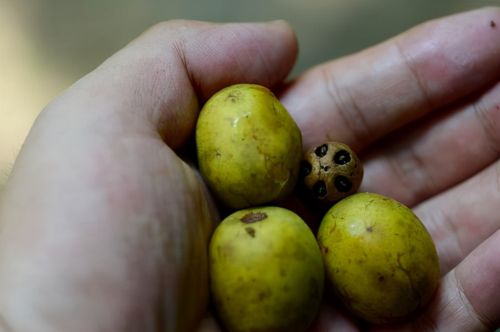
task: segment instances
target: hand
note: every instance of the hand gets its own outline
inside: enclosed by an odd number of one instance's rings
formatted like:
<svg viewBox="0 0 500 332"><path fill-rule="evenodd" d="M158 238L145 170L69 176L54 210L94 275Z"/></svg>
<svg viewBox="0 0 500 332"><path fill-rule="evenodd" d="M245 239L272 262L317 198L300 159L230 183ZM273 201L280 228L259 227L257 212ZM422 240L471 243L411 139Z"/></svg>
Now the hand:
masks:
<svg viewBox="0 0 500 332"><path fill-rule="evenodd" d="M226 85L242 81L251 81L270 86L282 81L294 63L296 46L292 31L285 23L226 25L177 21L155 26L66 91L43 111L29 135L6 186L0 208L0 330L17 332L162 331L195 331L207 309L207 241L218 218L206 189L195 170L175 154L192 135L199 107L198 103Z"/></svg>
<svg viewBox="0 0 500 332"><path fill-rule="evenodd" d="M372 191L390 196L412 207L428 228L437 246L443 277L435 298L425 313L417 320L394 330L435 331L488 331L500 326L500 260L500 215L496 212L500 199L500 28L500 8L488 8L446 18L425 24L358 54L318 66L292 82L281 98L302 129L305 147L330 139L342 141L359 151L364 161L365 173L361 191ZM348 331L357 329L354 321L326 307L314 328L318 331Z"/></svg>
<svg viewBox="0 0 500 332"><path fill-rule="evenodd" d="M294 63L297 48L292 31L284 23L220 25L196 22L169 22L152 28L61 95L42 112L25 143L0 201L0 331L185 331L217 329L212 321L203 319L207 308L206 247L218 215L197 172L179 156L192 134L200 103L225 85L243 81L278 87ZM427 24L367 51L311 69L284 88L281 98L303 131L305 148L328 138L343 141L360 151L365 163L364 189L392 196L413 207L426 224L438 246L444 278L430 309L407 328L454 330L482 330L498 324L500 307L498 274L500 266L494 255L500 252L498 227L500 222L493 209L499 198L496 136L500 99L499 79L500 65L500 30L489 22L500 22L500 10L491 8L453 17ZM326 304L313 328L320 331L340 326L356 328L356 322Z"/></svg>

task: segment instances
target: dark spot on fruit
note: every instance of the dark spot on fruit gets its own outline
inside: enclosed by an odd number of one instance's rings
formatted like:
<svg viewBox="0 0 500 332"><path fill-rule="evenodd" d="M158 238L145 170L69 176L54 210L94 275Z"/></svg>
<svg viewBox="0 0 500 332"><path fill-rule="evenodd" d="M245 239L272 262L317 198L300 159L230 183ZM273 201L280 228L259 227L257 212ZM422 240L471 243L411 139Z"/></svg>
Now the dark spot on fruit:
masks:
<svg viewBox="0 0 500 332"><path fill-rule="evenodd" d="M386 279L385 278L383 275L379 275L378 277L378 281L381 282L382 282Z"/></svg>
<svg viewBox="0 0 500 332"><path fill-rule="evenodd" d="M328 254L329 250L329 248L325 246L321 248L321 249L324 254Z"/></svg>
<svg viewBox="0 0 500 332"><path fill-rule="evenodd" d="M320 180L314 184L313 189L312 187L315 196L318 198L324 198L327 194L327 190L325 182Z"/></svg>
<svg viewBox="0 0 500 332"><path fill-rule="evenodd" d="M240 94L235 92L231 92L226 98L226 100L228 100L233 103L236 103L240 98Z"/></svg>
<svg viewBox="0 0 500 332"><path fill-rule="evenodd" d="M269 290L267 290L259 292L258 296L258 300L261 301L262 301L267 298L269 298L272 294L273 293Z"/></svg>
<svg viewBox="0 0 500 332"><path fill-rule="evenodd" d="M334 179L334 184L336 188L339 192L344 192L342 193L349 192L352 188L352 183L347 177L340 175Z"/></svg>
<svg viewBox="0 0 500 332"><path fill-rule="evenodd" d="M323 145L318 146L314 151L317 157L321 158L321 157L325 156L328 150L328 146L327 144L323 144Z"/></svg>
<svg viewBox="0 0 500 332"><path fill-rule="evenodd" d="M372 231L373 233L373 226L368 226L366 229L366 231L371 233Z"/></svg>
<svg viewBox="0 0 500 332"><path fill-rule="evenodd" d="M267 218L267 214L262 212L251 212L249 213L248 213L240 219L242 222L247 223L252 223L256 222L261 221Z"/></svg>
<svg viewBox="0 0 500 332"><path fill-rule="evenodd" d="M252 227L246 227L245 229L248 234L253 238L255 237L255 229Z"/></svg>
<svg viewBox="0 0 500 332"><path fill-rule="evenodd" d="M307 176L311 173L312 169L312 165L307 161L303 160L301 163L300 172L300 176L303 178Z"/></svg>
<svg viewBox="0 0 500 332"><path fill-rule="evenodd" d="M333 161L337 164L340 165L344 165L348 163L351 159L350 153L345 150L339 150L339 151L335 153Z"/></svg>
<svg viewBox="0 0 500 332"><path fill-rule="evenodd" d="M490 22L490 26L491 28L495 28L496 26L496 25L495 21L491 20Z"/></svg>

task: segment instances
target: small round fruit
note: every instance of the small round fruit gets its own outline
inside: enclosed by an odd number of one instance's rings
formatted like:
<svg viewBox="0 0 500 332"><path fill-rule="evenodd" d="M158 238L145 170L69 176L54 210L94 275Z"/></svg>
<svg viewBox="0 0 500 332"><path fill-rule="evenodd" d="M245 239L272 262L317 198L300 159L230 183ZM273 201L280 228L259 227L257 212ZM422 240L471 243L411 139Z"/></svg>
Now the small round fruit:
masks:
<svg viewBox="0 0 500 332"><path fill-rule="evenodd" d="M432 239L425 227L411 210L393 199L373 193L359 193L350 196L335 204L323 218L318 233L318 239L323 255L328 277L337 296L350 311L362 319L374 323L389 323L401 321L419 312L430 300L437 286L440 277L438 256Z"/></svg>
<svg viewBox="0 0 500 332"><path fill-rule="evenodd" d="M345 144L337 142L328 142L309 149L304 156L301 166L301 173L303 184L311 196L318 200L331 203L346 197L356 192L360 186L363 176L363 170L362 163L354 152Z"/></svg>
<svg viewBox="0 0 500 332"><path fill-rule="evenodd" d="M284 198L292 192L297 181L302 151L301 133L297 125L284 107L268 88L254 84L236 84L228 87L218 92L207 101L200 113L196 129L196 141L199 167L202 175L215 195L230 208L242 208L264 204Z"/></svg>
<svg viewBox="0 0 500 332"><path fill-rule="evenodd" d="M211 292L219 318L229 332L305 331L318 312L323 292L324 268L320 250L313 233L299 216L289 210L278 207L262 207L242 210L235 212L222 221L213 234L209 247Z"/></svg>

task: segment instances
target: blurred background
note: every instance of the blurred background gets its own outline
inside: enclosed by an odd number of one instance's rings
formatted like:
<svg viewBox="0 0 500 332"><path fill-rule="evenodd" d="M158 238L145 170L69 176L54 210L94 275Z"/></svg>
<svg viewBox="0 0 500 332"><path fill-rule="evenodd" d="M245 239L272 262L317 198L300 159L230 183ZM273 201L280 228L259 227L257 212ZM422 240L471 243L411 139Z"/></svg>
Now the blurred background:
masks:
<svg viewBox="0 0 500 332"><path fill-rule="evenodd" d="M427 20L488 5L500 5L500 0L274 0L146 0L142 1L124 0L0 0L0 190L5 182L18 152L36 116L48 102L73 82L89 71L148 27L159 21L179 18L226 22L231 21L261 21L281 18L290 22L297 34L300 47L300 53L293 75L317 63L351 53L372 45Z"/></svg>

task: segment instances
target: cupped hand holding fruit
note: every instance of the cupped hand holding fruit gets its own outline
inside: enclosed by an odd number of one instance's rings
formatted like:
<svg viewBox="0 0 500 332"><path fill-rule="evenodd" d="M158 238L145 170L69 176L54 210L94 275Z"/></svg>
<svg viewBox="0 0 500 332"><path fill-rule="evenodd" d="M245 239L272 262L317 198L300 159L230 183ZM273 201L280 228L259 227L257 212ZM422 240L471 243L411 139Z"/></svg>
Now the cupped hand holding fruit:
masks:
<svg viewBox="0 0 500 332"><path fill-rule="evenodd" d="M275 88L289 72L296 54L295 36L282 22L269 25L223 25L176 21L154 27L73 86L46 108L33 127L2 195L0 206L0 326L5 331L185 331L218 329L211 320L203 320L207 307L207 242L217 219L211 200L196 171L176 155L193 134L199 104L220 89L234 83L251 82ZM424 222L437 246L441 264L442 280L435 296L423 314L403 327L420 331L433 329L471 331L491 329L499 323L499 219L495 212L500 198L498 187L498 132L500 51L499 8L487 8L429 23L363 52L313 68L280 89L279 97L301 129L305 149L326 141L343 141L359 153L366 167L361 191L379 192L409 205ZM357 321L326 303L312 329L358 329Z"/></svg>

